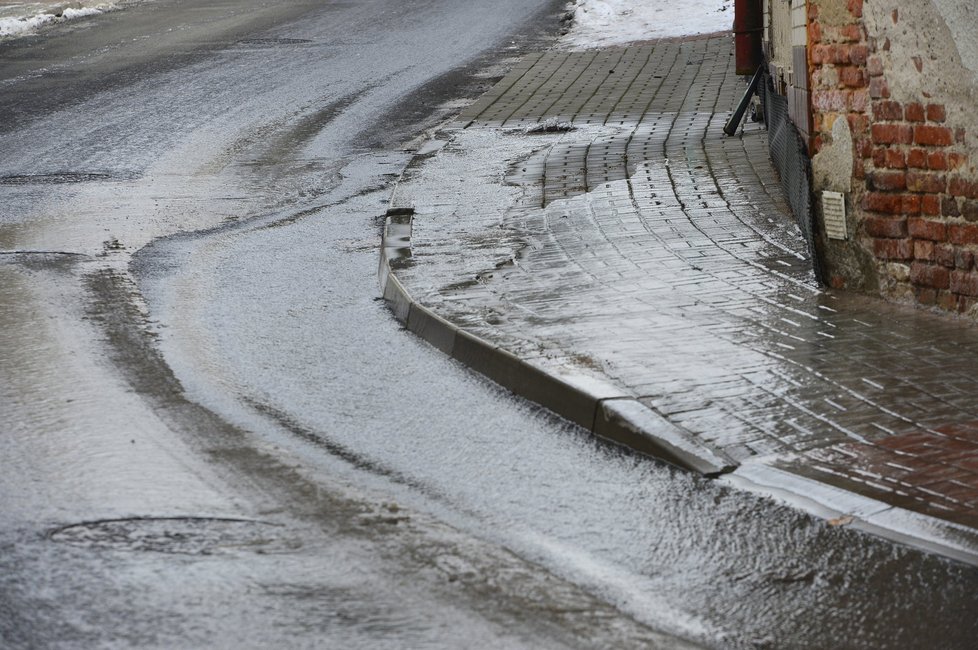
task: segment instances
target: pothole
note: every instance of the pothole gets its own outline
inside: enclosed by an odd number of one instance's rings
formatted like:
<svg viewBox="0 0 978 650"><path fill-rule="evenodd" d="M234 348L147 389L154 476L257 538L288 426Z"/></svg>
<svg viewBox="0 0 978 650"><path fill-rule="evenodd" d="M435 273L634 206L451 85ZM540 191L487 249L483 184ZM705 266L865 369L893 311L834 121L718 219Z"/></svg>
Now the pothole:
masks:
<svg viewBox="0 0 978 650"><path fill-rule="evenodd" d="M261 554L290 552L301 546L300 541L284 537L281 525L245 519L198 517L147 517L104 520L74 524L51 530L48 537L53 541L83 548L193 555L212 555L227 552L248 551Z"/></svg>

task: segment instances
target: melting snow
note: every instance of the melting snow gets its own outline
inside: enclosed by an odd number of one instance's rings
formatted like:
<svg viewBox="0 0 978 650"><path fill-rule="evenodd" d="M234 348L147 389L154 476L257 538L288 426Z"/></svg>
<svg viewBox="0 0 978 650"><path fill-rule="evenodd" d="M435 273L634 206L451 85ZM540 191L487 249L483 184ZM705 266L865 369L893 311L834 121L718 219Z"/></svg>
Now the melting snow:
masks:
<svg viewBox="0 0 978 650"><path fill-rule="evenodd" d="M35 33L42 27L59 22L102 13L115 8L115 3L109 2L73 2L71 7L66 7L64 2L0 3L0 40L22 36Z"/></svg>
<svg viewBox="0 0 978 650"><path fill-rule="evenodd" d="M577 0L568 7L575 10L575 20L570 32L564 39L564 44L572 49L583 49L616 45L659 38L711 33L731 30L733 18L733 0L686 0L679 2L672 0Z"/></svg>

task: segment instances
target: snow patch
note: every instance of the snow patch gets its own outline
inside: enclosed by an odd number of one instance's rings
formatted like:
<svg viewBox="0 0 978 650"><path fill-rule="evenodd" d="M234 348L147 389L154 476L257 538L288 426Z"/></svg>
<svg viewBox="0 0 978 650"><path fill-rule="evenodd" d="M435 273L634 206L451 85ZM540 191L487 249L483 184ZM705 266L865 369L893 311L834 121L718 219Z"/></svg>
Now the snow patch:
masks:
<svg viewBox="0 0 978 650"><path fill-rule="evenodd" d="M620 45L637 41L729 31L732 27L733 17L733 0L686 0L679 2L672 0L578 0L567 7L576 13L573 26L563 40L564 45L571 49L584 49Z"/></svg>
<svg viewBox="0 0 978 650"><path fill-rule="evenodd" d="M116 8L116 4L112 2L104 2L90 3L76 2L66 7L64 3L46 3L34 2L7 6L0 14L0 40L4 40L37 33L39 29L49 25L103 13Z"/></svg>

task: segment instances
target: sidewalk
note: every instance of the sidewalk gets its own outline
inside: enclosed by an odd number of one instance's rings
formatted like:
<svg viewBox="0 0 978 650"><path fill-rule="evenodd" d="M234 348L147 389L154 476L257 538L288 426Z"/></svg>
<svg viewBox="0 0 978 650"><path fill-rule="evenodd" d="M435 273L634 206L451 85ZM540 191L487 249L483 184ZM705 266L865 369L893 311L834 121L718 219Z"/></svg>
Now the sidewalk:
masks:
<svg viewBox="0 0 978 650"><path fill-rule="evenodd" d="M735 485L784 497L838 524L855 526L978 565L978 328L968 323L817 286L806 249L769 162L764 126L749 123L741 137L726 138L721 128L745 88L733 70L732 41L728 35L585 52L552 51L530 57L419 151L391 198L381 275L386 297L399 319L436 346L491 378L605 437Z"/></svg>

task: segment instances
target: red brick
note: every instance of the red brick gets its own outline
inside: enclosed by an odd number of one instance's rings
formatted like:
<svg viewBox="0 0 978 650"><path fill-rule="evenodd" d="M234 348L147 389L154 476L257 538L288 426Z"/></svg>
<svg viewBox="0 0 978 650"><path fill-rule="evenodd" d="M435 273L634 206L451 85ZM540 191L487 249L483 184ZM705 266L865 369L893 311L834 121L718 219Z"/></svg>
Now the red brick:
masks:
<svg viewBox="0 0 978 650"><path fill-rule="evenodd" d="M875 239L873 242L874 253L878 258L888 260L911 260L913 257L913 240L907 239Z"/></svg>
<svg viewBox="0 0 978 650"><path fill-rule="evenodd" d="M918 302L923 305L934 305L937 301L937 292L935 289L924 287L916 287L914 292Z"/></svg>
<svg viewBox="0 0 978 650"><path fill-rule="evenodd" d="M903 119L903 108L902 104L896 101L886 100L881 101L876 101L872 102L872 108L874 117L878 120L885 120L898 121Z"/></svg>
<svg viewBox="0 0 978 650"><path fill-rule="evenodd" d="M914 127L913 141L918 145L939 146L947 146L952 144L954 140L952 131L946 127L941 126L923 125Z"/></svg>
<svg viewBox="0 0 978 650"><path fill-rule="evenodd" d="M952 244L961 245L973 245L978 244L978 225L966 224L951 224L948 229L948 239Z"/></svg>
<svg viewBox="0 0 978 650"><path fill-rule="evenodd" d="M978 200L970 199L965 200L961 209L961 214L968 222L978 222Z"/></svg>
<svg viewBox="0 0 978 650"><path fill-rule="evenodd" d="M867 216L864 221L867 234L876 238L906 238L908 233L907 222L906 218L887 218L883 217Z"/></svg>
<svg viewBox="0 0 978 650"><path fill-rule="evenodd" d="M855 113L850 113L846 116L851 130L854 134L864 133L868 128L869 124L869 119L866 115ZM856 98L857 93L853 93L852 99Z"/></svg>
<svg viewBox="0 0 978 650"><path fill-rule="evenodd" d="M934 251L935 259L938 263L950 269L955 268L955 247L949 244L937 244Z"/></svg>
<svg viewBox="0 0 978 650"><path fill-rule="evenodd" d="M961 144L965 142L966 132L964 128L957 128L954 132L955 142Z"/></svg>
<svg viewBox="0 0 978 650"><path fill-rule="evenodd" d="M926 108L927 121L943 123L946 118L945 106L938 104L928 104Z"/></svg>
<svg viewBox="0 0 978 650"><path fill-rule="evenodd" d="M887 214L903 214L901 195L896 194L880 193L871 192L866 194L863 200L863 209L871 212L875 212Z"/></svg>
<svg viewBox="0 0 978 650"><path fill-rule="evenodd" d="M912 122L921 122L925 121L925 110L923 105L917 102L907 103L905 107L905 120Z"/></svg>
<svg viewBox="0 0 978 650"><path fill-rule="evenodd" d="M854 142L855 149L859 157L863 159L869 158L873 149L871 140L867 138L857 138Z"/></svg>
<svg viewBox="0 0 978 650"><path fill-rule="evenodd" d="M850 62L855 65L866 65L868 58L869 50L867 45L857 44L850 47Z"/></svg>
<svg viewBox="0 0 978 650"><path fill-rule="evenodd" d="M954 196L970 198L978 198L978 184L962 176L953 176L948 180L947 192Z"/></svg>
<svg viewBox="0 0 978 650"><path fill-rule="evenodd" d="M927 160L927 153L925 149L914 148L907 151L907 163L908 167L920 169L928 169Z"/></svg>
<svg viewBox="0 0 978 650"><path fill-rule="evenodd" d="M911 126L903 124L873 124L871 128L872 139L875 144L909 144L913 142L914 132Z"/></svg>
<svg viewBox="0 0 978 650"><path fill-rule="evenodd" d="M878 77L883 75L884 70L881 58L875 55L868 57L866 62L867 72L870 77Z"/></svg>
<svg viewBox="0 0 978 650"><path fill-rule="evenodd" d="M913 194L905 194L901 196L901 210L903 214L910 215L920 215L922 202L921 196Z"/></svg>
<svg viewBox="0 0 978 650"><path fill-rule="evenodd" d="M946 225L942 222L919 218L910 218L907 222L907 230L910 236L914 238L939 242L945 241L947 237L947 230Z"/></svg>
<svg viewBox="0 0 978 650"><path fill-rule="evenodd" d="M889 191L899 191L907 188L907 174L902 171L878 171L873 173L869 180L869 188L874 190Z"/></svg>
<svg viewBox="0 0 978 650"><path fill-rule="evenodd" d="M953 197L944 197L942 200L942 215L945 216L955 217L960 216L960 211L957 199Z"/></svg>
<svg viewBox="0 0 978 650"><path fill-rule="evenodd" d="M836 46L819 43L812 47L810 53L811 59L813 64L819 64L834 63Z"/></svg>
<svg viewBox="0 0 978 650"><path fill-rule="evenodd" d="M938 170L942 171L948 169L948 161L947 154L942 151L936 151L929 153L927 158L928 168L932 170Z"/></svg>
<svg viewBox="0 0 978 650"><path fill-rule="evenodd" d="M944 267L914 261L911 265L911 272L910 277L911 281L914 285L939 289L947 289L950 285L950 272Z"/></svg>
<svg viewBox="0 0 978 650"><path fill-rule="evenodd" d="M947 182L946 177L942 174L927 173L923 172L910 171L906 173L906 186L910 191L936 194L943 193L947 186Z"/></svg>
<svg viewBox="0 0 978 650"><path fill-rule="evenodd" d="M922 214L932 216L941 216L941 197L936 195L926 195L922 197L921 206L921 210Z"/></svg>
<svg viewBox="0 0 978 650"><path fill-rule="evenodd" d="M920 261L933 262L935 259L935 244L931 241L917 240L919 241L914 241L914 259Z"/></svg>
<svg viewBox="0 0 978 650"><path fill-rule="evenodd" d="M955 152L950 152L947 157L948 163L948 168L952 170L958 169L966 165L968 161L968 157L967 155Z"/></svg>
<svg viewBox="0 0 978 650"><path fill-rule="evenodd" d="M856 18L862 18L863 0L848 0L847 7L850 13Z"/></svg>
<svg viewBox="0 0 978 650"><path fill-rule="evenodd" d="M978 296L978 273L972 272L955 270L950 273L950 288L953 293L960 294L973 297Z"/></svg>
<svg viewBox="0 0 978 650"><path fill-rule="evenodd" d="M889 147L873 147L872 153L873 165L878 169L886 168L887 152L891 150Z"/></svg>
<svg viewBox="0 0 978 650"><path fill-rule="evenodd" d="M910 433L900 434L884 438L874 443L878 447L889 449L899 452L906 452L911 453L916 456L922 455L922 446L936 438L934 434L923 431L915 431Z"/></svg>
<svg viewBox="0 0 978 650"><path fill-rule="evenodd" d="M891 169L905 169L907 165L905 153L902 150L890 148L886 148L885 153L884 166Z"/></svg>
<svg viewBox="0 0 978 650"><path fill-rule="evenodd" d="M890 94L886 80L882 77L872 77L870 81L869 90L870 97L874 99L885 98L889 98Z"/></svg>
<svg viewBox="0 0 978 650"><path fill-rule="evenodd" d="M863 209L869 212L875 212L883 214L904 215L917 215L921 213L921 195L911 194L880 192L868 192L864 197L862 203Z"/></svg>
<svg viewBox="0 0 978 650"><path fill-rule="evenodd" d="M810 21L807 26L809 43L818 43L822 41L822 32L820 23L812 21Z"/></svg>
<svg viewBox="0 0 978 650"><path fill-rule="evenodd" d="M849 93L841 90L818 90L813 92L812 97L812 104L815 109L820 111L843 112L848 111L849 105Z"/></svg>
<svg viewBox="0 0 978 650"><path fill-rule="evenodd" d="M969 271L974 267L975 257L974 253L972 251L965 249L956 249L955 254L955 267L961 271ZM952 281L952 287L953 285L953 279Z"/></svg>
<svg viewBox="0 0 978 650"><path fill-rule="evenodd" d="M851 90L850 97L850 110L860 113L865 113L870 100L868 89L863 88ZM868 118L863 115L859 116L866 121L866 125L861 128L865 129L868 125Z"/></svg>
<svg viewBox="0 0 978 650"><path fill-rule="evenodd" d="M847 66L840 68L839 74L840 82L845 86L852 88L860 88L864 86L866 82L863 70L859 67L855 66Z"/></svg>

